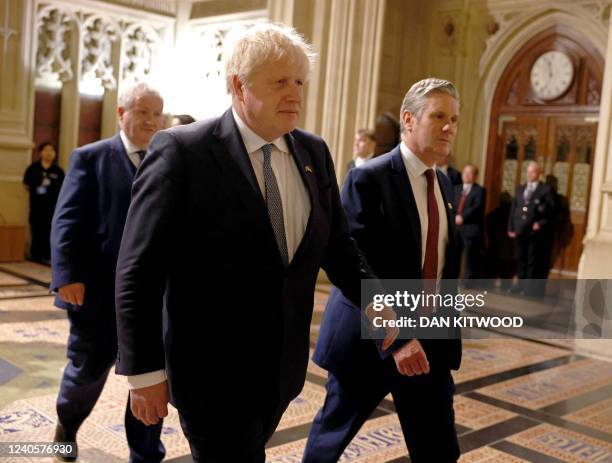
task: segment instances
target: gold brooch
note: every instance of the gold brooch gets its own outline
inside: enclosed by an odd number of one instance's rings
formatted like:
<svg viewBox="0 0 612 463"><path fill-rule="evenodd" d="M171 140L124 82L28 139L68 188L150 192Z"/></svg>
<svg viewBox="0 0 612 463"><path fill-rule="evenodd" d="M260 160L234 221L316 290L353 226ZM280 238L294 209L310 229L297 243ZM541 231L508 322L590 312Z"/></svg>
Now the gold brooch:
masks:
<svg viewBox="0 0 612 463"><path fill-rule="evenodd" d="M305 166L305 171L308 173L313 173L313 171L310 166Z"/></svg>

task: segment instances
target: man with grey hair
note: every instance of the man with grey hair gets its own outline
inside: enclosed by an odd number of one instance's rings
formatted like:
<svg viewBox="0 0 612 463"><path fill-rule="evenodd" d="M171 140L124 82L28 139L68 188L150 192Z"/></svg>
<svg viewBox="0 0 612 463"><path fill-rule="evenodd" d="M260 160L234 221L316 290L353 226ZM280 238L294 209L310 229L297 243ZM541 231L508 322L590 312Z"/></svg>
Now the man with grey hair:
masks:
<svg viewBox="0 0 612 463"><path fill-rule="evenodd" d="M121 131L114 136L78 148L72 153L68 173L61 189L52 224L51 240L52 260L52 276L51 289L57 294L55 305L66 310L71 325L67 349L68 362L61 381L57 404L58 423L55 438L55 442L76 442L77 431L92 410L102 391L109 372L117 357L117 334L114 298L115 269L122 234L129 205L132 181L152 136L163 124L163 100L158 92L144 82L129 87L120 94L117 111ZM132 415L128 399L125 416L125 426L131 462L157 462L163 459L166 451L160 441L161 423L153 427L146 427ZM76 451L55 456L62 461L74 461L77 455Z"/></svg>
<svg viewBox="0 0 612 463"><path fill-rule="evenodd" d="M459 113L459 96L453 84L445 80L430 78L415 83L406 94L401 109L401 143L392 150L350 171L343 185L341 197L352 235L378 278L402 279L426 288L436 281L448 293L455 293L461 255L454 237L454 212L450 206L454 193L448 178L435 167L446 160L457 132ZM312 426L303 458L304 463L338 462L343 451L386 395L392 394L412 463L455 463L460 456L454 421L453 402L454 385L450 370L459 368L461 353L461 339L397 339L390 347L391 355L382 359L371 340L361 339L360 318L354 304L343 291L333 288L324 313L317 345L313 357L314 362L329 372L326 386L327 397Z"/></svg>
<svg viewBox="0 0 612 463"><path fill-rule="evenodd" d="M227 87L233 104L221 117L165 130L155 136L136 179L117 268L118 374L128 375L134 415L147 424L154 424L166 414L169 399L176 406L195 462L265 462L264 446L276 428L285 409L303 388L309 352L309 332L317 274L321 267L355 304L360 304L360 279L373 277L350 235L340 203L333 163L325 142L316 136L296 128L312 57L310 47L292 28L263 23L233 34L225 53ZM162 333L162 312L167 316L167 333Z"/></svg>

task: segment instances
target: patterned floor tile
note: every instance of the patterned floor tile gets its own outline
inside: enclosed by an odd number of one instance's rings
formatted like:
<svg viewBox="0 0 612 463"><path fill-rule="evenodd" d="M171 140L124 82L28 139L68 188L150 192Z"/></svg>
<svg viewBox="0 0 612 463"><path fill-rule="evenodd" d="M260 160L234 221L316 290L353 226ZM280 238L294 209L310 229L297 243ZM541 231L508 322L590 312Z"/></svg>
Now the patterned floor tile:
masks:
<svg viewBox="0 0 612 463"><path fill-rule="evenodd" d="M461 367L458 371L453 371L453 376L456 383L460 383L531 364L564 356L569 353L565 350L519 339L487 339L483 340L463 340L463 353Z"/></svg>
<svg viewBox="0 0 612 463"><path fill-rule="evenodd" d="M278 426L277 430L281 430L300 425L312 422L316 414L323 404L325 396L325 389L322 387L307 381L302 391L298 397L293 400L284 414Z"/></svg>
<svg viewBox="0 0 612 463"><path fill-rule="evenodd" d="M24 285L28 283L26 280L4 272L0 272L0 286L13 286Z"/></svg>
<svg viewBox="0 0 612 463"><path fill-rule="evenodd" d="M567 430L546 424L542 424L513 436L506 440L522 446L569 463L595 463L612 462L612 444L595 439Z"/></svg>
<svg viewBox="0 0 612 463"><path fill-rule="evenodd" d="M54 296L48 296L46 297L39 297L12 299L0 300L0 312L7 311L21 312L38 311L42 312L51 311L56 311L59 313L66 313L63 310L53 306Z"/></svg>
<svg viewBox="0 0 612 463"><path fill-rule="evenodd" d="M564 416L568 420L582 424L586 426L606 432L612 435L612 399L608 399L572 413Z"/></svg>
<svg viewBox="0 0 612 463"><path fill-rule="evenodd" d="M612 363L591 359L585 359L513 379L482 388L476 391L488 396L533 409L537 409L601 387L612 383Z"/></svg>
<svg viewBox="0 0 612 463"><path fill-rule="evenodd" d="M1 358L0 359L0 385L6 383L21 374L22 370L16 366L9 362Z"/></svg>
<svg viewBox="0 0 612 463"><path fill-rule="evenodd" d="M49 291L47 287L41 285L33 284L26 284L28 285L16 286L12 286L0 287L0 299L5 299L36 296L41 296L48 295Z"/></svg>
<svg viewBox="0 0 612 463"><path fill-rule="evenodd" d="M528 463L527 461L490 447L484 447L469 452L461 456L459 463Z"/></svg>
<svg viewBox="0 0 612 463"><path fill-rule="evenodd" d="M328 374L327 371L317 365L312 361L312 357L314 350L310 349L309 361L307 369L308 372L314 374L318 376L326 379Z"/></svg>
<svg viewBox="0 0 612 463"><path fill-rule="evenodd" d="M68 320L64 319L48 320L24 323L4 323L0 324L0 342L15 342L19 343L42 342L66 344L68 338L69 326Z"/></svg>
<svg viewBox="0 0 612 463"><path fill-rule="evenodd" d="M407 455L407 450L405 445L402 431L396 415L390 415L367 421L340 458L340 462L376 463L389 461ZM266 461L270 463L300 463L306 442L306 438L301 440L268 449Z"/></svg>
<svg viewBox="0 0 612 463"><path fill-rule="evenodd" d="M15 343L1 342L0 347L0 358L20 369L20 373L4 383L0 385L0 409L16 400L49 394L57 390L62 371L66 363L65 345L55 343L51 344L35 342L29 343Z"/></svg>
<svg viewBox="0 0 612 463"><path fill-rule="evenodd" d="M454 406L456 423L474 430L481 429L509 419L517 415L516 414L464 396L455 396L454 401Z"/></svg>
<svg viewBox="0 0 612 463"><path fill-rule="evenodd" d="M48 285L51 281L51 267L32 262L24 261L26 262L6 263L0 264L0 269L9 271L18 275L35 280Z"/></svg>
<svg viewBox="0 0 612 463"><path fill-rule="evenodd" d="M129 452L125 435L124 418L127 390L126 386L121 402L118 402L115 397L110 403L106 388L92 413L84 423L79 431L78 438L80 449L79 461L95 463L118 462L127 460ZM20 401L13 402L10 406L0 410L0 441L45 442L52 438L56 423L55 404L56 394ZM170 405L168 417L164 421L162 432L162 440L166 446L167 458L172 458L189 454L189 448L179 423L178 412Z"/></svg>

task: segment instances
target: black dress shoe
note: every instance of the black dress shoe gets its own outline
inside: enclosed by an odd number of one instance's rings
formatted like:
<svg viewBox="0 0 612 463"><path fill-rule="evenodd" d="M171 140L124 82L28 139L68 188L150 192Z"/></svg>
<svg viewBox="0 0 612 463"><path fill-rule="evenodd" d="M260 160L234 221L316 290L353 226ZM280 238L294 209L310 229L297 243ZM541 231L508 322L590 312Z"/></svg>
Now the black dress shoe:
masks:
<svg viewBox="0 0 612 463"><path fill-rule="evenodd" d="M53 443L65 446L65 451L55 453L55 458L62 462L72 462L76 461L78 454L78 449L76 441L76 433L68 433L62 425L57 423Z"/></svg>

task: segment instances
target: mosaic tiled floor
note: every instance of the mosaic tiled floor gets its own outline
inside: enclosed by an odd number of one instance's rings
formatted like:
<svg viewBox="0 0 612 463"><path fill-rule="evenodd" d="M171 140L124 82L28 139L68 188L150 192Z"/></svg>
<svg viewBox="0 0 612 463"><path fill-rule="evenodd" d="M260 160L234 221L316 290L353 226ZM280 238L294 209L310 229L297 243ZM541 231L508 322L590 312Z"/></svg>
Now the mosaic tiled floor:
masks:
<svg viewBox="0 0 612 463"><path fill-rule="evenodd" d="M571 343L547 344L525 340L492 338L481 340L465 340L462 368L454 374L458 392L455 398L456 422L463 454L459 463L590 462L612 462L612 363L571 355ZM65 363L65 346L69 326L64 311L53 307L53 297L48 295L47 282L50 277L47 267L26 263L0 268L0 441L48 441L52 436L56 420L54 407L60 376ZM111 374L98 404L79 432L80 462L111 463L126 461L128 453L123 424L127 387L123 378ZM266 461L278 463L300 462L312 420L324 401L327 372L311 362L308 367L307 381L302 393L291 404L269 444ZM378 408L343 454L341 462L409 462L407 450L390 395ZM180 428L176 411L172 409L164 424L163 439L167 449L167 462L186 463L190 461L188 446ZM329 288L322 287L316 293L311 335L315 343ZM0 457L0 461L37 463L54 461L46 458L26 458L12 459Z"/></svg>
<svg viewBox="0 0 612 463"><path fill-rule="evenodd" d="M27 280L25 280L16 276L9 274L5 272L0 272L0 286L9 286L22 285L27 284Z"/></svg>
<svg viewBox="0 0 612 463"><path fill-rule="evenodd" d="M537 409L593 390L606 385L612 384L612 363L591 359L585 359L571 363L499 383L477 390L482 394L533 409Z"/></svg>
<svg viewBox="0 0 612 463"><path fill-rule="evenodd" d="M51 280L51 271L49 267L44 265L32 262L17 262L13 263L4 263L0 264L0 270L15 274L23 278L27 278L35 281L41 284L46 285L50 284Z"/></svg>
<svg viewBox="0 0 612 463"><path fill-rule="evenodd" d="M578 410L565 416L566 419L588 426L592 428L601 430L612 435L612 398Z"/></svg>
<svg viewBox="0 0 612 463"><path fill-rule="evenodd" d="M561 461L576 463L612 462L612 443L591 438L571 431L546 424L544 424L522 432L508 439L510 442L515 443L543 454L556 458Z"/></svg>

